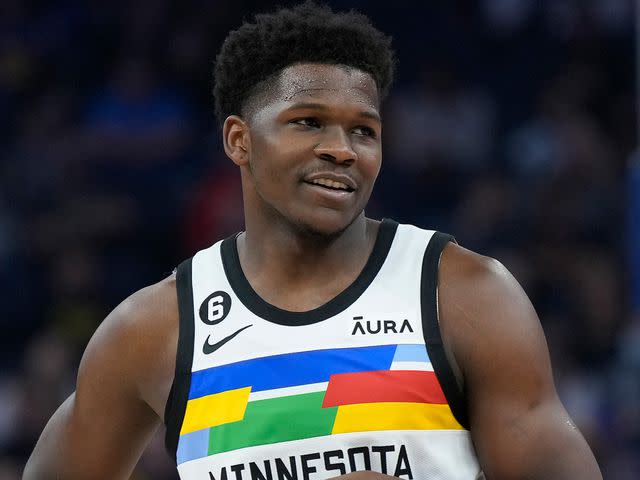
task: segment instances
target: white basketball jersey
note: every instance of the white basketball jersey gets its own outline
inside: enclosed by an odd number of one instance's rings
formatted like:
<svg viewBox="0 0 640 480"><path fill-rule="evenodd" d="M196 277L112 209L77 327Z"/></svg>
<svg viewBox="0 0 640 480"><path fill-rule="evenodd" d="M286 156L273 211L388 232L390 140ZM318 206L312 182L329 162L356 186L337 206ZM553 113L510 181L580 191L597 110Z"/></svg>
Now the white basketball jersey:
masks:
<svg viewBox="0 0 640 480"><path fill-rule="evenodd" d="M475 480L481 474L469 434L462 398L444 353L437 320L437 268L442 250L451 237L384 219L369 260L360 275L347 289L323 306L308 312L288 312L267 303L254 291L241 270L235 236L219 242L180 265L177 274L180 328L175 380L165 413L168 449L175 459L181 480L320 480L359 470L371 470L403 478L423 480Z"/></svg>

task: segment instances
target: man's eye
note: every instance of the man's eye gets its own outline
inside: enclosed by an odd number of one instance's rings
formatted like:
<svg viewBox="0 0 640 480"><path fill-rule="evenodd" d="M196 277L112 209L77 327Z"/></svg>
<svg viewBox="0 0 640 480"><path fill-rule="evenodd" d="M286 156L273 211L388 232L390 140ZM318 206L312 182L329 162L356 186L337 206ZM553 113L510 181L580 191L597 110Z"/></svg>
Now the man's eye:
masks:
<svg viewBox="0 0 640 480"><path fill-rule="evenodd" d="M312 127L315 128L320 126L320 124L317 119L306 117L308 118L303 118L292 120L291 123L308 127Z"/></svg>
<svg viewBox="0 0 640 480"><path fill-rule="evenodd" d="M377 135L375 130L369 127L363 126L356 128L352 130L353 133L357 135L366 136L374 138L376 138Z"/></svg>

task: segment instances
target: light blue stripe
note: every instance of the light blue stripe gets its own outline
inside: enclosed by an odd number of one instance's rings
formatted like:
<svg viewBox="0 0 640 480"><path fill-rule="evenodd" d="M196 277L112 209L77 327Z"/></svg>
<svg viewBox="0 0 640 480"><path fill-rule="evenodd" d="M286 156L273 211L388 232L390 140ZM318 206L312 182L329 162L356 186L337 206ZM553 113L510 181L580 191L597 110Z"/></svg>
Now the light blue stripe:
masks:
<svg viewBox="0 0 640 480"><path fill-rule="evenodd" d="M319 350L277 355L253 359L197 371L192 373L189 400L229 390L250 386L253 392L329 381L330 376L334 374L359 372L389 369L396 349L395 345Z"/></svg>
<svg viewBox="0 0 640 480"><path fill-rule="evenodd" d="M430 361L426 348L425 344L406 344L404 345L398 345L393 359L394 362L402 361L409 362L422 362L429 363Z"/></svg>
<svg viewBox="0 0 640 480"><path fill-rule="evenodd" d="M200 430L179 436L178 446L176 454L176 463L179 464L192 460L204 457L208 455L209 437L210 428Z"/></svg>

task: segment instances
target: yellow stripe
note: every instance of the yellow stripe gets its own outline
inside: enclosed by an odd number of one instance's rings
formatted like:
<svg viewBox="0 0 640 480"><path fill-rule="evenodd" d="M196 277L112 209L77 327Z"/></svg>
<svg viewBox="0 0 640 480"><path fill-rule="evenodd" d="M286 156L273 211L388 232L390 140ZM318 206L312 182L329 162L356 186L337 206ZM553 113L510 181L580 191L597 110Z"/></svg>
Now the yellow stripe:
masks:
<svg viewBox="0 0 640 480"><path fill-rule="evenodd" d="M455 419L448 405L444 404L433 404L398 402L386 402L384 403L373 403L346 405L339 406L332 433L345 433L367 431L392 430L447 430L454 429L459 430L464 428Z"/></svg>
<svg viewBox="0 0 640 480"><path fill-rule="evenodd" d="M239 421L243 419L248 401L251 386L242 388L231 390L194 399L188 401L180 434L184 434L203 429L227 423Z"/></svg>

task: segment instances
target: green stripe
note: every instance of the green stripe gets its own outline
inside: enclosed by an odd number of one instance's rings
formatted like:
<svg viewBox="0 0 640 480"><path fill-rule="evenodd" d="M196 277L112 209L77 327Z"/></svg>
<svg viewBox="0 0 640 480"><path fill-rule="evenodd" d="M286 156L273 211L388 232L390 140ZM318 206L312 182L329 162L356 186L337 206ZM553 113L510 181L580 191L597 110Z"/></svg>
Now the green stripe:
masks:
<svg viewBox="0 0 640 480"><path fill-rule="evenodd" d="M241 448L327 435L331 434L338 407L321 408L325 391L312 393L254 401L248 403L243 420L210 428L208 454L211 455Z"/></svg>

